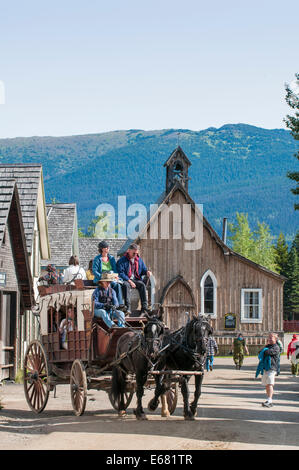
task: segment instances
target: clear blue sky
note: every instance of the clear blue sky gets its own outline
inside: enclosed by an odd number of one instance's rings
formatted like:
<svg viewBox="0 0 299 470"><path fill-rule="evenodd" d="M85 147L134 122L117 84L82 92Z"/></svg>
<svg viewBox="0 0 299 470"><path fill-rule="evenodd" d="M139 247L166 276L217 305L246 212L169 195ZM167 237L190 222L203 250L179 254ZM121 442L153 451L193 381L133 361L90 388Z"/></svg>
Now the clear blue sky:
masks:
<svg viewBox="0 0 299 470"><path fill-rule="evenodd" d="M284 128L283 117L290 111L284 100L284 83L292 81L299 68L299 1L263 0L256 1L230 0L203 1L199 0L137 0L89 0L83 1L65 0L45 2L32 0L0 0L0 79L5 85L5 104L0 105L0 138L7 137L41 135L69 135L135 128L143 129L184 128L198 130L230 123L246 123L267 128Z"/></svg>

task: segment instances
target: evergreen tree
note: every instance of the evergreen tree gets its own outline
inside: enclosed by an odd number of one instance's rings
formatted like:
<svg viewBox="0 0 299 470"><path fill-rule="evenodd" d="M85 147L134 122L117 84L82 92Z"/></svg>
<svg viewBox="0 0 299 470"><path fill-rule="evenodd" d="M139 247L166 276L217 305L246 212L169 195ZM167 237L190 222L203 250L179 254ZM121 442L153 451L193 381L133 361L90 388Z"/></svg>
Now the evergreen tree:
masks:
<svg viewBox="0 0 299 470"><path fill-rule="evenodd" d="M299 96L298 92L292 90L289 85L286 85L286 100L288 104L295 112L295 116L287 115L285 120L284 120L287 126L291 131L291 133L295 140L299 140ZM294 195L299 195L299 171L295 172L290 172L286 175L291 179L298 183L297 184L296 188L291 189ZM299 210L299 203L294 203L295 210ZM299 74L295 74L297 85L299 82ZM299 160L299 150L294 156Z"/></svg>
<svg viewBox="0 0 299 470"><path fill-rule="evenodd" d="M275 257L275 262L279 273L285 276L287 268L289 251L288 250L288 246L286 242L284 234L281 232L279 236L277 242L275 247L274 245Z"/></svg>
<svg viewBox="0 0 299 470"><path fill-rule="evenodd" d="M284 286L284 311L285 317L291 320L297 315L297 320L299 313L299 230L295 237L290 250L288 257L288 261L286 269L286 277L288 278Z"/></svg>

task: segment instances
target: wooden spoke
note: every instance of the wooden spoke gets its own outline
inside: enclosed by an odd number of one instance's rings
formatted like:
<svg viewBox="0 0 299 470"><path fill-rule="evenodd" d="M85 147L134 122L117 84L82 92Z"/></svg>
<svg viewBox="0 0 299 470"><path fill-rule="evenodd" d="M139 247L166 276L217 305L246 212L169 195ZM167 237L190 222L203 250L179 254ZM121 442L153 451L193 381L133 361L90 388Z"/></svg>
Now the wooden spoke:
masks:
<svg viewBox="0 0 299 470"><path fill-rule="evenodd" d="M40 341L34 340L29 345L26 352L24 360L24 390L26 399L29 406L35 413L41 413L44 409L47 403L49 395L49 375L47 359L45 351Z"/></svg>
<svg viewBox="0 0 299 470"><path fill-rule="evenodd" d="M124 394L124 409L127 409L131 402L133 397L134 393L133 391L125 391ZM111 392L110 391L108 395L111 404L116 411L119 411L119 399L115 400L114 399Z"/></svg>
<svg viewBox="0 0 299 470"><path fill-rule="evenodd" d="M70 379L70 388L72 404L75 415L79 416L83 414L85 410L87 398L87 383L86 372L83 364L80 360L76 359L72 365Z"/></svg>
<svg viewBox="0 0 299 470"><path fill-rule="evenodd" d="M165 393L169 412L172 415L176 409L178 396L178 387L177 383L176 383L171 386L171 388Z"/></svg>

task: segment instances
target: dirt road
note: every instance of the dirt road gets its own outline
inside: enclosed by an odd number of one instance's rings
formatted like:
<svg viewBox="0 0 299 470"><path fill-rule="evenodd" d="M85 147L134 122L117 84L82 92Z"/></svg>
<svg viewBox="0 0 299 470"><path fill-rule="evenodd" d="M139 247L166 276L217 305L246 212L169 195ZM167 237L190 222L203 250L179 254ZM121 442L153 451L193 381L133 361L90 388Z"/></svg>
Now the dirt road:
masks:
<svg viewBox="0 0 299 470"><path fill-rule="evenodd" d="M284 355L282 358L281 375L276 378L275 397L275 406L270 409L262 408L261 403L266 397L259 379L254 379L257 362L256 358L246 358L243 368L239 371L234 368L231 358L215 358L215 367L213 372L206 373L196 421L184 421L182 414L182 399L180 395L176 411L169 419L161 418L159 410L155 413L148 413L148 421L136 421L132 412L135 402L131 403L128 416L122 419L117 416L104 392L89 391L85 414L81 417L75 417L72 410L68 386L57 386L57 399L51 394L45 411L39 415L34 415L29 409L25 400L22 385L6 384L0 388L0 394L5 407L0 413L0 449L18 449L22 450L61 449L154 450L247 449L299 449L299 377L291 377L289 363ZM145 408L154 392L147 390L144 399Z"/></svg>

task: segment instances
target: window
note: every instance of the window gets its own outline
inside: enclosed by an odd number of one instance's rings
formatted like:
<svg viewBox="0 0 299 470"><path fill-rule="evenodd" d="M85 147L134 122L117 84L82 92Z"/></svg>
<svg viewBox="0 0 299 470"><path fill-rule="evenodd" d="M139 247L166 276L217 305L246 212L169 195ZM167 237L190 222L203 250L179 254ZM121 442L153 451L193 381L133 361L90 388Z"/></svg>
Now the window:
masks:
<svg viewBox="0 0 299 470"><path fill-rule="evenodd" d="M209 269L202 278L201 283L201 314L208 314L215 318L217 314L217 281L215 275Z"/></svg>
<svg viewBox="0 0 299 470"><path fill-rule="evenodd" d="M241 322L246 323L262 323L262 289L241 289Z"/></svg>

